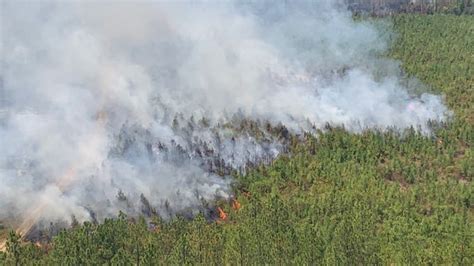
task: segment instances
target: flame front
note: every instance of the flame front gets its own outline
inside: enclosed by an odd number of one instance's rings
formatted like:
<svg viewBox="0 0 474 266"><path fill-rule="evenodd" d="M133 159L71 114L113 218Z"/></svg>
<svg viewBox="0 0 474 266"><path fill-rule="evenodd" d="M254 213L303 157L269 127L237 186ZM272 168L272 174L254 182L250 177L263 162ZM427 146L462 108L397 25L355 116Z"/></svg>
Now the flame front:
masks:
<svg viewBox="0 0 474 266"><path fill-rule="evenodd" d="M2 240L0 243L0 252L5 252L6 250L6 240Z"/></svg>
<svg viewBox="0 0 474 266"><path fill-rule="evenodd" d="M232 208L235 210L239 210L241 207L240 201L239 203L236 199L233 199L232 202Z"/></svg>
<svg viewBox="0 0 474 266"><path fill-rule="evenodd" d="M219 207L217 208L219 215L219 219L220 221L224 221L227 220L227 215L221 207Z"/></svg>
<svg viewBox="0 0 474 266"><path fill-rule="evenodd" d="M44 212L47 207L47 202L41 201L31 207L27 213L28 215L21 224L16 230L16 233L20 235L23 239L30 231L33 226L40 220L41 216ZM100 111L97 116L97 126L90 138L85 142L83 147L85 151L93 149L101 140L102 133L107 119L107 115L105 111ZM63 192L74 183L79 166L80 162L72 166L68 169L66 173L56 180L56 185L62 193ZM5 244L0 242L0 250L4 249Z"/></svg>

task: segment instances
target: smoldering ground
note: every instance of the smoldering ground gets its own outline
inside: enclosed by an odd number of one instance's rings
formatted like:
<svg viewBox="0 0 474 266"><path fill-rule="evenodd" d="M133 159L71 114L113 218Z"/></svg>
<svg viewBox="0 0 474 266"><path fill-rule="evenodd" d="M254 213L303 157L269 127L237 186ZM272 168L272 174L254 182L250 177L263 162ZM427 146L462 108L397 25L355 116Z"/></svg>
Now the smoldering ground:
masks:
<svg viewBox="0 0 474 266"><path fill-rule="evenodd" d="M36 223L54 221L71 222L72 217L80 221L113 217L121 210L133 215L143 213L145 201L159 215L170 217L180 211L197 212L204 202L230 197L230 170L243 170L247 165L269 162L286 149L285 135L311 132L328 124L342 126L355 133L368 129L384 130L391 127L400 130L413 127L425 134L430 134L429 121L444 121L450 116L440 96L424 92L422 84L402 76L398 63L382 57L389 47L389 24L378 28L368 21L353 21L350 13L338 1L191 1L187 2L131 1L2 1L1 24L0 180L0 219L21 221L24 229Z"/></svg>

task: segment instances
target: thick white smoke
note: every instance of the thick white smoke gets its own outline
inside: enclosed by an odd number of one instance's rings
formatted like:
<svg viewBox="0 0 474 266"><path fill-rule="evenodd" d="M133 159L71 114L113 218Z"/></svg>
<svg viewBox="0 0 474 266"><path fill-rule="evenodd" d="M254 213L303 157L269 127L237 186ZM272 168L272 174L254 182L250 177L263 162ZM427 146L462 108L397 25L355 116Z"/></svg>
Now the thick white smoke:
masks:
<svg viewBox="0 0 474 266"><path fill-rule="evenodd" d="M369 128L383 129L389 127L403 129L412 126L429 133L428 120L444 121L448 112L439 96L426 93L419 95L404 85L396 62L380 58L389 45L383 34L368 22L353 22L350 13L330 1L294 1L225 2L79 1L13 1L2 1L1 30L0 145L0 220L69 221L73 215L80 221L112 216L122 210L134 214L154 211L165 217L187 210L197 210L202 203L218 197L228 197L231 180L226 176L232 168L238 170L249 164L269 161L285 150L285 141L268 128L285 126L292 134L311 130L329 123L357 132Z"/></svg>

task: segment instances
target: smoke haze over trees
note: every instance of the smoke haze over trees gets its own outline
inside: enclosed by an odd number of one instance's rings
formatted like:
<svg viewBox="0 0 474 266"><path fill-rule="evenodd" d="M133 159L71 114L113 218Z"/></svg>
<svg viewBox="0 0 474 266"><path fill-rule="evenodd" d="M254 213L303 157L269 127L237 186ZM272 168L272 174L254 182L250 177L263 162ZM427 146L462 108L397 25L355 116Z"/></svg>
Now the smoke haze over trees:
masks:
<svg viewBox="0 0 474 266"><path fill-rule="evenodd" d="M144 2L133 3L102 1L69 2L59 1L4 1L2 7L1 46L0 131L0 220L20 221L25 230L38 223L102 220L123 211L132 215L154 212L166 218L182 213L197 214L209 200L231 197L232 171L244 171L247 166L269 162L287 150L288 134L315 133L327 125L340 126L353 133L360 133L366 130L393 130L400 132L412 128L425 135L431 134L430 123L447 121L451 114L444 104L441 96L432 93L418 80L405 77L396 61L381 57L390 46L388 34L368 22L354 22L350 12L331 1L298 1L291 3L268 1L244 3L238 2L219 2L211 6L205 2L180 3Z"/></svg>

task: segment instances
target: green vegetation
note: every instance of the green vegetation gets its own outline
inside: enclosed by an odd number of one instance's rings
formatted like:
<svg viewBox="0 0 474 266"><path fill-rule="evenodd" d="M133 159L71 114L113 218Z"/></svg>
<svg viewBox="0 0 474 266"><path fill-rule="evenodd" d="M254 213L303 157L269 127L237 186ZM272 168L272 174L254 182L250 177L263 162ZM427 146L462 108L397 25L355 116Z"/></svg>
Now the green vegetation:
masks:
<svg viewBox="0 0 474 266"><path fill-rule="evenodd" d="M474 121L474 38L474 16L446 16L440 15L428 16L404 15L394 18L394 25L398 32L398 41L392 50L392 57L401 60L405 71L410 75L414 75L433 88L446 94L446 99L449 106L457 114L454 128L464 124L461 128L472 128Z"/></svg>
<svg viewBox="0 0 474 266"><path fill-rule="evenodd" d="M228 218L220 223L206 221L201 215L191 221L180 218L167 223L154 218L155 227L151 230L143 218L132 223L123 213L119 218L96 225L88 223L60 233L47 247L37 248L33 244L23 245L15 234L9 234L8 253L0 254L0 264L124 264L253 264L451 264L474 265L474 152L472 148L474 133L474 17L437 15L433 16L402 15L392 19L399 36L389 56L401 60L406 73L417 77L434 90L446 94L448 106L456 115L448 125L438 125L435 136L425 137L409 130L402 135L369 131L358 135L350 134L339 128L329 128L317 137L306 136L303 141L293 141L292 156L283 156L268 166L261 166L246 175L237 177L239 182L235 189L242 207L238 210L225 203L221 205L228 214Z"/></svg>

